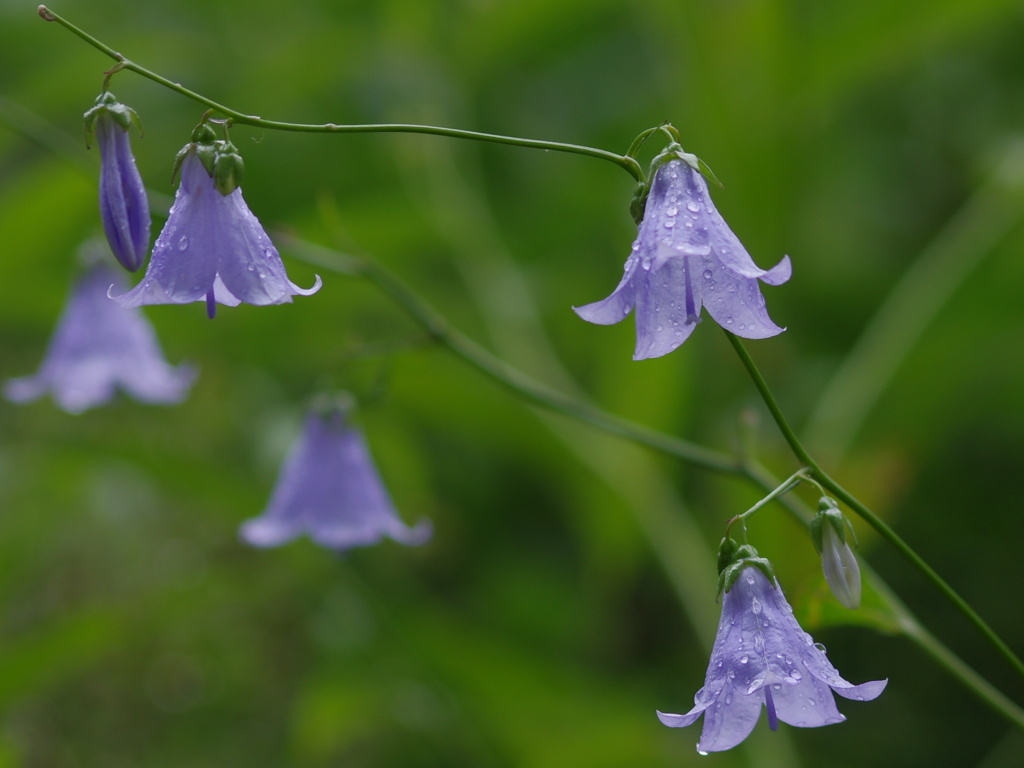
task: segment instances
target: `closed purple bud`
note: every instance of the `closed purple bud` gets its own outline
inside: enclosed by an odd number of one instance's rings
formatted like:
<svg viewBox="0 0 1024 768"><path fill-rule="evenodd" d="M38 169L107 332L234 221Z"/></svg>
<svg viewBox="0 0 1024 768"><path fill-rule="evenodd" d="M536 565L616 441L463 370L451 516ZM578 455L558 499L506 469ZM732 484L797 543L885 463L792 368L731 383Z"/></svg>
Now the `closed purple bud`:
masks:
<svg viewBox="0 0 1024 768"><path fill-rule="evenodd" d="M701 753L728 750L741 742L753 731L764 705L772 730L781 721L797 727L816 727L841 722L846 719L836 708L833 692L845 698L861 701L872 700L881 694L888 681L882 680L855 685L843 679L829 661L824 651L799 625L781 590L758 567L745 567L732 587L722 598L722 613L703 688L696 693L694 707L685 714L657 713L661 722L670 727L686 727L704 715L703 729L697 748Z"/></svg>
<svg viewBox="0 0 1024 768"><path fill-rule="evenodd" d="M99 196L101 219L110 248L121 265L133 272L139 269L145 261L149 247L151 221L146 191L131 151L128 128L120 123L108 109L98 109L95 114L91 127L96 136L101 157Z"/></svg>
<svg viewBox="0 0 1024 768"><path fill-rule="evenodd" d="M142 281L133 289L122 295L112 297L123 306L132 307L149 304L206 302L211 318L218 303L233 307L241 303L264 305L291 302L294 295L312 295L322 286L319 276L311 289L303 289L290 282L278 252L258 220L250 211L239 187L224 196L216 187L213 178L196 154L196 145L192 145L181 160L181 181L168 218L154 246L151 260Z"/></svg>
<svg viewBox="0 0 1024 768"><path fill-rule="evenodd" d="M89 269L76 284L51 340L42 366L34 376L9 380L5 387L6 398L19 403L32 401L49 392L60 407L71 413L78 413L112 400L118 388L140 402L171 405L183 400L195 378L195 371L186 366L172 367L164 360L153 329L140 310L122 308L106 296L111 285L122 287L121 275L107 265L97 264Z"/></svg>
<svg viewBox="0 0 1024 768"><path fill-rule="evenodd" d="M240 537L251 546L268 547L284 544L304 533L319 545L339 551L375 544L386 536L406 545L419 545L431 536L430 522L423 521L411 528L402 523L378 475L362 434L347 423L343 412L336 408L324 413L313 411L308 415L303 431L286 459L268 506L261 516L245 522L240 528Z"/></svg>
<svg viewBox="0 0 1024 768"><path fill-rule="evenodd" d="M602 301L573 308L587 322L605 325L619 323L635 306L636 338L634 360L660 357L674 350L686 340L700 321L702 305L719 325L738 336L759 340L785 331L769 318L757 280L776 286L791 278L791 263L787 256L769 270L759 269L713 205L705 181L699 172L682 160L670 160L657 168L633 250L625 265L624 276L613 293Z"/></svg>

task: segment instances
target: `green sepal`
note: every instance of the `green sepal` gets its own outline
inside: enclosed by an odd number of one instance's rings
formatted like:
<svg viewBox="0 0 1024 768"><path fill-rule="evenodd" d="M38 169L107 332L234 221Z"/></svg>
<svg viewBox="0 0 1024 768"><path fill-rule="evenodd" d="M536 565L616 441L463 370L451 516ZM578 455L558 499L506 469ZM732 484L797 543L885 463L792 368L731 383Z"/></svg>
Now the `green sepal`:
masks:
<svg viewBox="0 0 1024 768"><path fill-rule="evenodd" d="M83 114L86 136L86 147L90 147L96 119L101 115L107 115L117 123L123 130L128 131L133 124L138 128L141 136L142 130L141 123L136 112L130 107L118 101L116 97L109 91L103 91L97 98L95 104Z"/></svg>
<svg viewBox="0 0 1024 768"><path fill-rule="evenodd" d="M812 541L819 555L823 550L823 525L827 524L831 526L842 544L849 545L848 536L854 545L858 544L852 525L839 509L836 501L824 495L819 502L818 513L809 525Z"/></svg>
<svg viewBox="0 0 1024 768"><path fill-rule="evenodd" d="M647 197L649 192L649 185L645 182L641 181L636 184L634 188L633 197L630 204L630 213L635 223L639 225L643 219Z"/></svg>
<svg viewBox="0 0 1024 768"><path fill-rule="evenodd" d="M234 191L241 183L244 172L244 162L233 143L226 141L217 141L215 145L212 174L215 186L222 195L227 195Z"/></svg>
<svg viewBox="0 0 1024 768"><path fill-rule="evenodd" d="M719 598L730 590L743 570L748 567L756 567L762 572L774 587L777 583L773 566L767 558L760 557L756 549L748 544L738 545L731 539L723 539L719 549L719 576L717 593Z"/></svg>
<svg viewBox="0 0 1024 768"><path fill-rule="evenodd" d="M717 568L719 575L735 560L740 546L736 541L730 537L724 537L721 542L718 553L718 563Z"/></svg>
<svg viewBox="0 0 1024 768"><path fill-rule="evenodd" d="M240 186L244 170L244 162L234 145L228 141L215 139L213 131L203 124L197 127L193 134L194 139L198 137L201 141L194 141L184 146L176 156L171 180L177 180L183 160L193 152L214 181L214 185L222 195L228 195ZM208 131L200 130L207 127Z"/></svg>
<svg viewBox="0 0 1024 768"><path fill-rule="evenodd" d="M706 179L710 181L720 188L724 187L707 164L695 155L683 151L682 146L676 142L672 142L660 153L653 158L649 167L647 178L653 181L655 175L660 166L672 160L681 160L699 173ZM639 182L634 189L634 193L630 205L630 211L637 225L642 221L650 186L650 182Z"/></svg>
<svg viewBox="0 0 1024 768"><path fill-rule="evenodd" d="M202 122L195 127L192 134L191 141L197 144L213 144L217 139L217 135L213 127L206 122Z"/></svg>

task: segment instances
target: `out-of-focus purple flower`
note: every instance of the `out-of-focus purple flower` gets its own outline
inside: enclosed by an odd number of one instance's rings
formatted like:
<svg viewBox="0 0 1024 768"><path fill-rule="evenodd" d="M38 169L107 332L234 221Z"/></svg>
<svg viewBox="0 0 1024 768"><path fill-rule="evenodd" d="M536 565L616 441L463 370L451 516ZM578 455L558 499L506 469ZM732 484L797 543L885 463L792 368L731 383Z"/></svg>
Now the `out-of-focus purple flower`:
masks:
<svg viewBox="0 0 1024 768"><path fill-rule="evenodd" d="M798 727L815 727L842 722L845 718L836 707L832 691L848 699L867 701L879 696L888 682L883 680L854 685L844 680L828 660L823 649L798 624L781 590L756 566L741 567L738 578L722 598L722 613L704 684L695 697L695 706L686 714L657 713L661 723L671 727L684 727L694 723L703 713L704 725L697 749L703 753L730 749L740 743L750 734L759 718L762 706L766 707L770 729L775 730L779 720Z"/></svg>
<svg viewBox="0 0 1024 768"><path fill-rule="evenodd" d="M97 105L88 111L85 116L88 131L95 133L101 157L99 196L101 218L106 236L113 254L126 269L134 272L144 264L149 247L151 221L146 191L131 151L128 131L135 117L131 109L117 102L111 93L105 91L97 100Z"/></svg>
<svg viewBox="0 0 1024 768"><path fill-rule="evenodd" d="M123 306L206 301L209 316L213 318L217 303L235 307L241 302L263 305L291 302L293 295L311 295L321 287L319 276L311 289L302 289L290 282L278 252L256 217L251 213L242 196L241 188L236 186L227 195L218 190L213 176L198 155L194 144L185 152L181 167L181 181L167 221L154 246L151 260L143 279L135 288L120 296L111 296Z"/></svg>
<svg viewBox="0 0 1024 768"><path fill-rule="evenodd" d="M592 323L608 325L620 322L636 306L636 346L633 360L661 357L684 343L700 320L701 306L706 307L714 321L738 336L755 339L770 337L784 331L769 318L757 280L776 286L789 280L792 268L788 256L768 271L758 268L712 203L703 176L686 162L677 159L661 164L656 171L638 233L622 279L615 291L603 301L573 308L580 317Z"/></svg>
<svg viewBox="0 0 1024 768"><path fill-rule="evenodd" d="M316 543L338 551L374 544L386 536L406 545L417 545L426 541L432 533L430 522L423 521L411 528L401 522L391 500L378 475L362 434L348 424L341 409L334 408L325 412L312 411L307 417L303 432L286 459L268 506L261 516L245 522L240 529L240 537L252 546L265 547L281 545L305 533Z"/></svg>
<svg viewBox="0 0 1024 768"><path fill-rule="evenodd" d="M42 367L34 376L9 380L5 386L6 398L19 403L35 400L49 391L60 407L71 413L78 413L109 401L119 389L138 401L153 404L175 404L184 399L195 378L195 371L187 366L174 367L165 362L153 329L140 310L122 308L107 297L109 285L122 286L121 275L101 263L90 268L75 285L49 345Z"/></svg>

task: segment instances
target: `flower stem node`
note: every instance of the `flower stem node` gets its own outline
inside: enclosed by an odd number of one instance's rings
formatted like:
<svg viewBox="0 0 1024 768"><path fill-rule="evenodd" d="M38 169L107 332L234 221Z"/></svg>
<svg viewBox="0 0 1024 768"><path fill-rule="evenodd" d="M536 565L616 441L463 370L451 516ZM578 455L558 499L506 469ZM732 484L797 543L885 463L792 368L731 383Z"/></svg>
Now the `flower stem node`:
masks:
<svg viewBox="0 0 1024 768"><path fill-rule="evenodd" d="M856 539L851 523L840 511L836 502L828 497L822 497L819 503L819 510L810 527L813 542L822 559L822 566L825 579L834 595L846 608L855 609L859 607L861 600L861 576L858 562L849 544L850 539L856 544Z"/></svg>
<svg viewBox="0 0 1024 768"><path fill-rule="evenodd" d="M128 131L133 123L141 128L135 111L121 103L107 90L97 98L95 105L84 114L87 146L94 135L97 140L101 157L99 196L100 210L104 231L113 253L121 265L129 271L137 271L145 261L149 248L151 224L147 194L131 150Z"/></svg>

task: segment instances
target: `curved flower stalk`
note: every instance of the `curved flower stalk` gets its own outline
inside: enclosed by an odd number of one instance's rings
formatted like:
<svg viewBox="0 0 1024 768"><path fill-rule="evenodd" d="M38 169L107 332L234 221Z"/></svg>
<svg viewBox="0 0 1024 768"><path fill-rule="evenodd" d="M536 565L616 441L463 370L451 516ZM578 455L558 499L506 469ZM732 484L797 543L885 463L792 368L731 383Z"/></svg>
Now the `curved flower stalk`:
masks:
<svg viewBox="0 0 1024 768"><path fill-rule="evenodd" d="M200 145L190 144L183 152L180 184L167 221L154 246L152 257L143 279L135 288L120 296L111 296L123 306L132 307L148 304L184 303L206 300L209 317L214 317L217 303L233 307L243 302L255 305L289 303L294 295L310 296L322 286L319 276L311 289L301 289L289 280L279 254L260 223L245 204L240 187L232 186L226 194L219 189L212 170L208 170L197 151Z"/></svg>
<svg viewBox="0 0 1024 768"><path fill-rule="evenodd" d="M106 91L97 98L97 104L85 114L87 132L95 133L101 157L99 196L101 219L110 248L121 265L133 272L139 269L145 261L149 248L151 224L148 200L145 187L131 151L128 129L137 118L133 110L117 101L113 94Z"/></svg>
<svg viewBox="0 0 1024 768"><path fill-rule="evenodd" d="M759 269L712 203L704 177L686 162L676 159L661 164L656 171L638 233L618 287L607 299L573 309L580 317L589 322L605 325L619 323L636 307L636 344L634 361L662 356L682 345L700 321L701 306L705 306L713 319L725 329L741 337L757 339L773 336L784 331L769 318L757 280L779 286L791 277L791 263L787 256L769 270Z"/></svg>
<svg viewBox="0 0 1024 768"><path fill-rule="evenodd" d="M775 731L779 720L798 727L817 727L841 722L846 719L836 707L832 692L845 698L862 701L872 700L881 694L888 681L882 680L855 685L843 679L827 658L824 651L799 625L781 589L758 566L741 564L738 577L722 599L722 613L703 688L696 694L694 707L685 714L657 713L661 722L670 727L683 727L693 724L703 713L704 723L697 749L703 753L730 749L740 743L751 733L759 718L762 705L767 711L769 727Z"/></svg>
<svg viewBox="0 0 1024 768"><path fill-rule="evenodd" d="M267 508L262 515L241 525L240 537L252 546L269 547L285 544L305 532L317 544L339 551L375 544L385 536L407 545L420 545L429 539L433 529L427 520L410 528L401 522L391 500L378 475L362 434L348 424L342 409L333 408L324 413L313 411L308 415L303 431L286 460Z"/></svg>
<svg viewBox="0 0 1024 768"><path fill-rule="evenodd" d="M34 376L9 380L5 386L5 395L11 401L22 403L34 400L49 392L60 407L71 413L78 413L110 401L119 389L141 403L174 405L184 399L196 376L195 370L187 366L171 367L164 359L153 329L140 310L121 308L106 296L110 285L122 287L121 275L101 263L89 269L75 285L49 345L43 364Z"/></svg>

